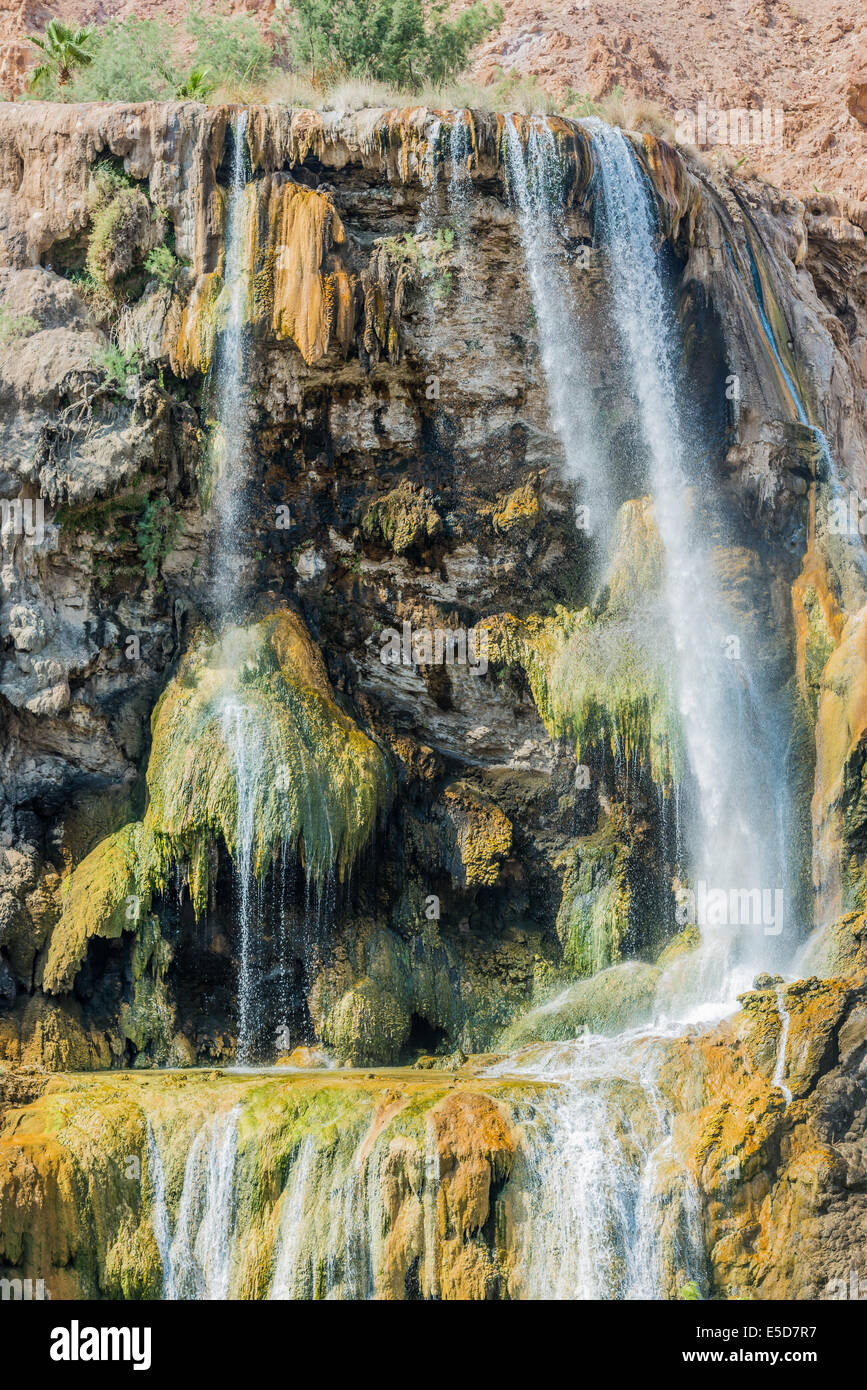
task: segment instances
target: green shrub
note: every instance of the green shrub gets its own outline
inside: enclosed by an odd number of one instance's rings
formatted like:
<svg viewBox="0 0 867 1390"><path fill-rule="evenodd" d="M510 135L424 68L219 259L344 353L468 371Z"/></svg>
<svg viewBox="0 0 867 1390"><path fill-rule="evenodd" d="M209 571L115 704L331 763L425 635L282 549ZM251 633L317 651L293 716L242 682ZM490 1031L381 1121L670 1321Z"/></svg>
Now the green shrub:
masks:
<svg viewBox="0 0 867 1390"><path fill-rule="evenodd" d="M90 298L96 308L101 305L108 310L132 288L135 277L141 278L146 258L163 235L163 230L145 192L111 161L105 161L95 166L88 203L91 215L91 226L85 262L85 281L82 287L85 294L90 286Z"/></svg>
<svg viewBox="0 0 867 1390"><path fill-rule="evenodd" d="M421 272L425 279L432 280L432 292L435 302L440 303L445 301L451 292L453 281L452 271L448 267L448 259L454 250L455 230L450 226L443 226L437 230L432 242L427 249L423 250L420 262Z"/></svg>
<svg viewBox="0 0 867 1390"><path fill-rule="evenodd" d="M36 319L28 315L14 315L5 304L0 304L0 347L4 347L17 340L31 335L39 330L40 325Z"/></svg>
<svg viewBox="0 0 867 1390"><path fill-rule="evenodd" d="M186 29L196 43L193 59L195 69L209 72L214 85L230 87L236 89L252 86L264 80L273 62L273 51L264 39L254 18L247 14L235 16L222 12L204 14L197 8L193 8L186 21Z"/></svg>
<svg viewBox="0 0 867 1390"><path fill-rule="evenodd" d="M453 19L446 19L447 4L436 2L426 8L420 0L343 0L339 5L330 0L284 0L275 13L275 29L295 63L308 68L314 81L342 76L361 77L395 84L402 88L418 89L424 82L444 82L458 74L466 65L471 50L485 34L502 22L502 9L496 3L490 11L484 3L473 3Z"/></svg>
<svg viewBox="0 0 867 1390"><path fill-rule="evenodd" d="M453 276L449 266L449 259L455 248L455 229L450 226L438 228L434 236L420 240L410 232L383 239L383 244L391 260L397 265L410 264L418 273L424 282L429 282L434 302L441 303L447 299L452 289Z"/></svg>
<svg viewBox="0 0 867 1390"><path fill-rule="evenodd" d="M103 370L107 379L122 393L129 378L138 374L141 369L140 351L136 348L126 352L110 342L105 348L95 351L92 356L93 364Z"/></svg>
<svg viewBox="0 0 867 1390"><path fill-rule="evenodd" d="M148 273L158 279L162 285L173 284L181 269L182 263L167 245L162 244L150 250L145 261L145 268Z"/></svg>
<svg viewBox="0 0 867 1390"><path fill-rule="evenodd" d="M113 296L117 283L131 270L139 256L141 243L150 221L150 206L144 194L139 189L127 188L121 190L108 202L97 207L93 215L92 228L86 259L86 269L98 289Z"/></svg>
<svg viewBox="0 0 867 1390"><path fill-rule="evenodd" d="M163 560L171 548L179 525L179 518L168 498L163 497L155 500L148 497L141 512L136 531L136 538L148 580L153 580L157 574Z"/></svg>
<svg viewBox="0 0 867 1390"><path fill-rule="evenodd" d="M62 99L77 101L103 100L136 102L171 98L181 76L175 58L175 32L163 19L143 19L133 16L120 21L110 21L99 30L92 60L59 95Z"/></svg>
<svg viewBox="0 0 867 1390"><path fill-rule="evenodd" d="M177 83L175 90L175 98L179 100L186 100L205 101L215 86L209 69L193 67L188 74Z"/></svg>

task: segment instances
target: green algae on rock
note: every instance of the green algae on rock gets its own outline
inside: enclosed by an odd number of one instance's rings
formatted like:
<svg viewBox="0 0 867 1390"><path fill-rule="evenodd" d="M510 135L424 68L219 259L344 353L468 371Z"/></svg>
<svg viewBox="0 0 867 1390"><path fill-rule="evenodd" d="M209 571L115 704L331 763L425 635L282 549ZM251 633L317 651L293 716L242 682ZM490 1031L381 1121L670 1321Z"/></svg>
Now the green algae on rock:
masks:
<svg viewBox="0 0 867 1390"><path fill-rule="evenodd" d="M612 540L612 558L600 608L572 612L558 605L550 616L532 615L520 620L510 614L485 619L481 626L488 634L488 657L491 664L518 665L525 671L538 711L551 737L573 738L579 761L595 751L610 749L618 757L648 765L656 784L667 788L677 781L684 766L682 734L671 677L671 654L661 633L657 595L662 576L661 545L649 499L638 499L625 503L618 512Z"/></svg>
<svg viewBox="0 0 867 1390"><path fill-rule="evenodd" d="M506 1028L497 1041L498 1050L507 1051L533 1043L566 1040L588 1032L614 1035L630 1027L636 1027L649 1023L653 1014L657 987L661 974L659 968L636 961L625 961L549 994Z"/></svg>
<svg viewBox="0 0 867 1390"><path fill-rule="evenodd" d="M564 870L563 894L557 918L557 932L563 946L564 965L577 975L592 975L621 959L630 921L633 894L628 874L630 847L624 838L619 816L606 819L594 834L583 837L557 858Z"/></svg>
<svg viewBox="0 0 867 1390"><path fill-rule="evenodd" d="M64 993L71 989L92 937L117 938L125 931L135 930L140 908L138 893L138 864L142 826L134 822L105 839L73 870L60 889L61 912L51 934L43 972L43 989L50 994Z"/></svg>
<svg viewBox="0 0 867 1390"><path fill-rule="evenodd" d="M455 1091L447 1079L412 1077L219 1077L191 1072L154 1077L56 1078L39 1098L22 1100L0 1126L0 1275L25 1275L38 1267L53 1297L92 1298L214 1297L219 1287L210 1261L219 1253L197 1248L204 1214L223 1242L229 1264L220 1295L238 1298L480 1298L506 1295L510 1268L502 1191L512 1171L519 1135L513 1125L510 1089L502 1083L465 1083ZM209 1167L221 1138L232 1135L232 1183L217 1193Z"/></svg>
<svg viewBox="0 0 867 1390"><path fill-rule="evenodd" d="M231 745L231 723L240 718L246 752L245 793L251 804L255 829L252 851L253 871L260 877L284 844L301 853L309 878L320 884L333 868L341 878L368 841L390 792L390 771L385 755L339 706L330 687L324 665L299 617L285 608L250 626L229 628L218 640L203 634L185 658L178 673L157 704L152 720L153 742L147 778L150 800L144 823L143 849L146 878L161 892L171 863L187 864L191 895L197 915L206 909L210 877L210 846L220 837L234 858L239 848L239 775Z"/></svg>
<svg viewBox="0 0 867 1390"><path fill-rule="evenodd" d="M370 504L362 519L361 527L364 537L383 540L396 555L401 555L412 547L432 538L441 531L442 521L427 489L414 487L409 481L403 481L395 488Z"/></svg>

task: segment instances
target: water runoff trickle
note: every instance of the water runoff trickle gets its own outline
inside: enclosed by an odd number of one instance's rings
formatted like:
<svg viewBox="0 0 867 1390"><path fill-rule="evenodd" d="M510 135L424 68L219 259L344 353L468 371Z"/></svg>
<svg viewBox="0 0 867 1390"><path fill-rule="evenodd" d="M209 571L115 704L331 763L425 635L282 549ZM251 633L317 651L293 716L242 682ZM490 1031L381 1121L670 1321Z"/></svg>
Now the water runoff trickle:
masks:
<svg viewBox="0 0 867 1390"><path fill-rule="evenodd" d="M248 480L250 448L250 407L247 380L248 327L247 322L251 269L247 263L249 220L254 214L254 201L249 197L247 139L248 113L241 109L232 122L230 180L226 198L221 329L216 348L211 388L215 424L212 442L212 490L213 544L211 558L212 601L216 626L221 630L242 618L246 484ZM234 767L237 802L236 844L233 864L235 921L238 933L238 1028L237 1065L248 1066L256 1060L257 1039L262 1037L263 935L266 912L263 888L257 878L254 852L258 796L268 759L274 760L273 742L258 710L247 702L237 682L229 682L219 713L220 733ZM293 1003L285 925L288 907L284 892L274 889L267 903L277 922L277 1010L272 1019L274 1036L286 1037ZM279 884L286 888L285 865Z"/></svg>

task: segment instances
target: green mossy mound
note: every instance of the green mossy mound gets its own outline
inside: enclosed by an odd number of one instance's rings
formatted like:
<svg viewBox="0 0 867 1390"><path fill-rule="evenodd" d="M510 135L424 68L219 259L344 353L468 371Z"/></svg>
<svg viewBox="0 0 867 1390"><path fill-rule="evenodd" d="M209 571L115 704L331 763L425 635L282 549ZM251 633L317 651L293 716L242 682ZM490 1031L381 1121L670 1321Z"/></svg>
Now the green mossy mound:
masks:
<svg viewBox="0 0 867 1390"><path fill-rule="evenodd" d="M622 958L622 948L629 929L633 898L628 872L630 847L621 817L612 816L605 819L595 833L580 838L557 858L557 866L564 871L562 899L557 918L557 932L563 947L564 963L571 973L583 976L595 974Z"/></svg>
<svg viewBox="0 0 867 1390"><path fill-rule="evenodd" d="M230 628L219 640L202 634L157 705L152 718L153 743L147 777L150 802L145 818L143 844L147 881L162 893L172 864L186 864L196 914L206 910L212 867L211 847L220 837L236 861L247 844L255 873L261 876L284 844L300 852L310 876L320 885L333 868L341 878L368 840L389 794L390 778L386 756L337 704L321 658L298 616L283 609L253 626Z"/></svg>
<svg viewBox="0 0 867 1390"><path fill-rule="evenodd" d="M440 532L442 527L441 518L431 499L429 489L413 486L409 481L402 481L397 487L371 504L362 518L361 530L365 538L384 541L397 556L416 545L422 545Z"/></svg>
<svg viewBox="0 0 867 1390"><path fill-rule="evenodd" d="M861 912L850 912L824 926L816 928L808 941L798 962L798 969L806 976L818 976L824 978L861 978L867 970L867 918Z"/></svg>
<svg viewBox="0 0 867 1390"><path fill-rule="evenodd" d="M648 765L656 783L666 787L677 781L684 764L682 737L671 673L671 654L659 634L666 629L660 618L658 590L661 577L661 548L649 502L640 499L624 504L618 515L613 542L614 556L601 610L571 612L559 605L551 616L519 619L509 614L484 620L489 639L488 658L492 664L521 666L527 678L539 713L551 737L574 739L578 760L607 747L619 759Z"/></svg>
<svg viewBox="0 0 867 1390"><path fill-rule="evenodd" d="M661 972L657 967L631 960L615 965L590 978L579 981L538 1004L509 1026L498 1040L496 1051L505 1052L536 1042L565 1041L581 1036L586 1031L613 1036L629 1027L637 1027L649 1022L653 1013L657 985Z"/></svg>
<svg viewBox="0 0 867 1390"><path fill-rule="evenodd" d="M84 959L89 939L93 937L116 939L126 930L134 930L139 914L137 875L142 825L134 823L126 826L101 842L75 869L64 882L60 890L61 913L51 935L45 960L42 984L45 993L60 994L70 990Z"/></svg>

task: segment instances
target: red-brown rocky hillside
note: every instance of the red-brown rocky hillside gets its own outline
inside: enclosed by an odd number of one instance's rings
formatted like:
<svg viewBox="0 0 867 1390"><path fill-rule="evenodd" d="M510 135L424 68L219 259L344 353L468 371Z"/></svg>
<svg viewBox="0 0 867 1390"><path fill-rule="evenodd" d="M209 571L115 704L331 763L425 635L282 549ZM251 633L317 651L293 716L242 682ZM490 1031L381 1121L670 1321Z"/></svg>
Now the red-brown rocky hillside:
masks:
<svg viewBox="0 0 867 1390"><path fill-rule="evenodd" d="M500 68L535 75L549 88L561 92L568 87L598 99L620 86L628 98L647 98L674 120L677 110L698 113L699 101L721 110L769 108L783 113L783 140L748 150L748 163L780 185L796 191L820 191L863 200L867 191L867 11L862 0L544 0L504 0L505 22L479 49L472 75L485 82ZM187 5L181 0L60 0L56 9L42 0L6 0L0 7L0 80L13 92L30 60L25 36L43 29L52 12L67 20L99 23L131 13L181 19ZM273 0L230 5L231 10L253 10L266 22ZM739 145L735 159L746 153Z"/></svg>

